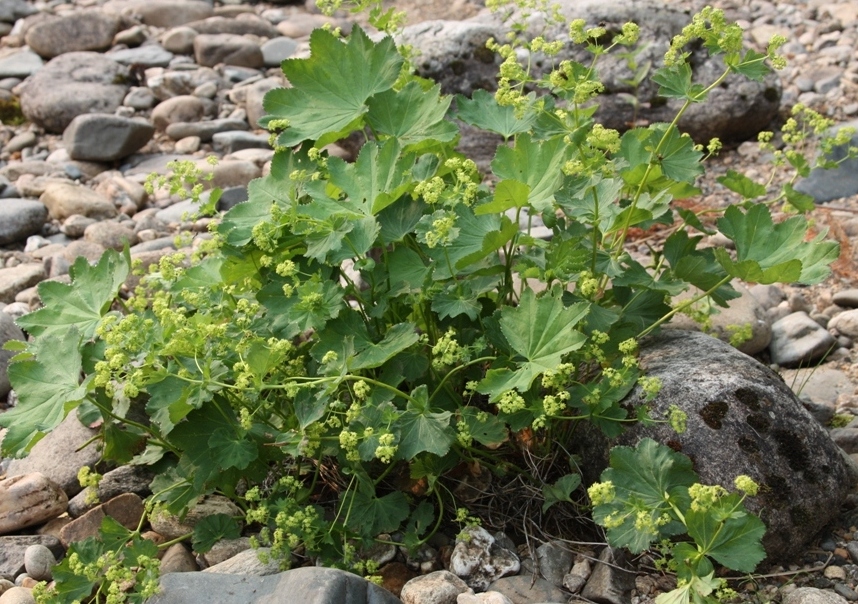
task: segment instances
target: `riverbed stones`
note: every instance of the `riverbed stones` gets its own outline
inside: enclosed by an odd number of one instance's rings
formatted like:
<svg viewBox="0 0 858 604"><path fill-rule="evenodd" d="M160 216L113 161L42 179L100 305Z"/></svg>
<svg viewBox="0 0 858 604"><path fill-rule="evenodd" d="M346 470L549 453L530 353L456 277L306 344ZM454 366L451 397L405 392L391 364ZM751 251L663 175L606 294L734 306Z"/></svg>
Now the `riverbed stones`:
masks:
<svg viewBox="0 0 858 604"><path fill-rule="evenodd" d="M0 576L15 577L24 571L25 554L28 549L35 545L47 548L55 558L63 554L63 547L56 537L48 535L9 535L0 537Z"/></svg>
<svg viewBox="0 0 858 604"><path fill-rule="evenodd" d="M17 353L11 350L3 350L4 345L10 341L27 341L23 332L15 323L12 317L4 312L0 312L0 400L6 397L11 388L7 372L8 361Z"/></svg>
<svg viewBox="0 0 858 604"><path fill-rule="evenodd" d="M596 431L583 456L589 462L585 471L590 482L595 481L602 467L607 465L608 445L634 445L642 438L649 437L689 456L703 483L730 485L737 475L747 475L762 485L759 495L746 501L747 508L760 515L768 529L762 541L771 562L789 560L835 515L852 484L849 464L823 427L814 421L783 380L767 367L716 339L694 332L667 331L645 342L641 349L640 364L647 376L661 378L663 387L649 407L654 417L666 417L672 404L687 412L687 431L678 435L667 423L646 427L636 424L609 443ZM643 395L638 386L626 399L636 405Z"/></svg>
<svg viewBox="0 0 858 604"><path fill-rule="evenodd" d="M194 21L207 18L213 15L214 9L211 3L201 0L115 0L108 2L105 8L138 18L145 24L158 27L175 27Z"/></svg>
<svg viewBox="0 0 858 604"><path fill-rule="evenodd" d="M0 50L0 78L17 78L24 79L41 69L44 63L40 56L26 48L20 49L4 49Z"/></svg>
<svg viewBox="0 0 858 604"><path fill-rule="evenodd" d="M110 114L91 113L75 117L63 133L63 141L70 157L74 160L109 162L121 159L139 150L152 138L155 129L147 120L140 118L128 118Z"/></svg>
<svg viewBox="0 0 858 604"><path fill-rule="evenodd" d="M408 581L401 589L400 598L403 604L443 604L447 602L454 602L459 594L473 592L461 578L448 571L442 570L416 577Z"/></svg>
<svg viewBox="0 0 858 604"><path fill-rule="evenodd" d="M26 43L35 52L45 59L51 59L62 54L79 51L100 51L108 49L120 27L120 19L114 15L95 10L78 11L62 17L50 17L40 21L28 29L26 36Z"/></svg>
<svg viewBox="0 0 858 604"><path fill-rule="evenodd" d="M42 263L28 262L11 267L0 269L0 303L4 303L8 304L14 302L16 295L20 292L39 283L48 276Z"/></svg>
<svg viewBox="0 0 858 604"><path fill-rule="evenodd" d="M36 472L8 477L0 482L0 536L28 527L39 524L56 517L64 512L68 501L66 494L56 483L41 473Z"/></svg>
<svg viewBox="0 0 858 604"><path fill-rule="evenodd" d="M810 364L829 354L837 347L837 343L833 336L817 322L810 318L806 312L800 311L788 315L772 324L772 337L769 348L772 362L785 367L793 367Z"/></svg>
<svg viewBox="0 0 858 604"><path fill-rule="evenodd" d="M10 198L12 199L0 199L0 245L5 245L26 240L29 236L39 233L46 220L48 211L44 204L35 200Z"/></svg>
<svg viewBox="0 0 858 604"><path fill-rule="evenodd" d="M153 109L151 117L152 122L155 128L160 131L165 130L168 125L181 122L196 122L201 120L205 114L206 110L206 106L200 98L190 95L181 95L169 98L160 103Z"/></svg>
<svg viewBox="0 0 858 604"><path fill-rule="evenodd" d="M47 207L52 218L63 220L73 215L80 215L99 220L110 219L117 215L116 209L112 203L95 191L82 185L70 183L52 182L45 187L44 193L40 196L39 201Z"/></svg>
<svg viewBox="0 0 858 604"><path fill-rule="evenodd" d="M263 56L258 44L242 36L230 34L202 34L195 37L193 46L196 62L202 66L213 67L221 63L229 65L256 68L261 68L264 64Z"/></svg>
<svg viewBox="0 0 858 604"><path fill-rule="evenodd" d="M55 57L20 86L21 110L28 119L49 132L61 134L76 116L95 112L112 113L120 106L128 88L128 68L100 54L92 52L72 52Z"/></svg>
<svg viewBox="0 0 858 604"><path fill-rule="evenodd" d="M468 586L478 591L485 591L492 582L504 576L516 574L520 568L520 561L516 553L502 546L494 536L482 527L467 528L457 540L450 559L449 568L452 573L463 579Z"/></svg>
<svg viewBox="0 0 858 604"><path fill-rule="evenodd" d="M97 536L105 518L110 517L129 530L135 530L138 526L144 510L142 499L138 495L131 493L125 493L95 507L62 527L58 536L65 547L88 538Z"/></svg>

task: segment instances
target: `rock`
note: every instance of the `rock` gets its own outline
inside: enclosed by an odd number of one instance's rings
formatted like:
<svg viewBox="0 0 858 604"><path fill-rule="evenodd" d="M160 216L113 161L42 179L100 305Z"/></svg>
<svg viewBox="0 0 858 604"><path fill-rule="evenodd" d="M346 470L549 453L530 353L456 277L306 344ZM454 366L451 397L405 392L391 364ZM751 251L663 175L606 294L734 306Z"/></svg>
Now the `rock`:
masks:
<svg viewBox="0 0 858 604"><path fill-rule="evenodd" d="M228 18L221 16L210 17L206 19L187 23L186 26L200 34L223 34L244 35L249 34L263 38L274 38L280 35L276 28L270 22L251 13L246 13L235 18Z"/></svg>
<svg viewBox="0 0 858 604"><path fill-rule="evenodd" d="M749 355L754 355L766 349L770 344L772 337L771 324L766 314L766 310L749 290L738 282L734 286L741 296L728 302L728 308L718 307L716 313L710 316L711 327L706 333L729 343L736 335L740 335L745 329L750 328L750 338L746 339L740 337L740 341L736 345L737 349ZM679 314L668 324L667 328L674 328L699 331L701 327L686 315ZM694 291L699 294L699 289Z"/></svg>
<svg viewBox="0 0 858 604"><path fill-rule="evenodd" d="M197 572L199 568L193 556L184 544L180 543L176 543L168 548L161 559L160 570L161 576L168 573Z"/></svg>
<svg viewBox="0 0 858 604"><path fill-rule="evenodd" d="M847 600L841 596L830 591L809 587L800 587L787 594L783 599L783 604L846 604Z"/></svg>
<svg viewBox="0 0 858 604"><path fill-rule="evenodd" d="M467 528L456 542L450 561L449 568L451 572L463 579L468 586L479 591L485 591L490 583L504 576L517 573L520 568L520 561L516 554L498 544L494 536L481 527Z"/></svg>
<svg viewBox="0 0 858 604"><path fill-rule="evenodd" d="M23 332L15 323L12 317L4 312L0 311L0 400L4 399L8 394L11 388L7 373L8 362L17 353L10 350L3 350L4 345L11 340L26 341L26 338Z"/></svg>
<svg viewBox="0 0 858 604"><path fill-rule="evenodd" d="M64 549L57 538L49 535L17 535L0 537L0 576L17 577L24 569L25 552L34 545L47 548L55 558L60 556L64 553ZM0 587L0 593L2 593L2 587Z"/></svg>
<svg viewBox="0 0 858 604"><path fill-rule="evenodd" d="M198 561L203 568L209 568L227 560L246 550L252 549L251 543L249 537L240 537L235 539L222 539L216 542L209 551L198 555Z"/></svg>
<svg viewBox="0 0 858 604"><path fill-rule="evenodd" d="M356 575L335 569L316 567L305 567L267 576L244 576L208 573L169 573L160 578L161 592L148 600L146 604L198 604L202 602L216 602L220 604L245 604L282 601L286 597L291 604L401 604L392 594Z"/></svg>
<svg viewBox="0 0 858 604"><path fill-rule="evenodd" d="M549 542L539 546L536 550L536 555L539 571L542 577L558 587L562 587L564 577L570 570L573 564L574 556L572 552L560 542Z"/></svg>
<svg viewBox="0 0 858 604"><path fill-rule="evenodd" d="M0 597L0 604L36 604L36 601L32 593L32 590L27 588L17 586L11 588L3 593Z"/></svg>
<svg viewBox="0 0 858 604"><path fill-rule="evenodd" d="M821 359L837 347L836 341L831 334L808 316L806 312L801 311L792 313L772 324L772 339L769 346L772 362L785 367L792 367L800 365L806 365Z"/></svg>
<svg viewBox="0 0 858 604"><path fill-rule="evenodd" d="M62 527L59 536L62 543L66 548L72 543L79 542L98 535L100 528L105 517L111 517L129 530L135 530L138 526L144 510L143 501L137 494L127 493L118 496L90 510Z"/></svg>
<svg viewBox="0 0 858 604"><path fill-rule="evenodd" d="M99 54L90 52L72 52L55 57L20 86L21 110L28 119L51 133L62 133L76 116L87 113L113 113L120 105L128 89L128 68Z"/></svg>
<svg viewBox="0 0 858 604"><path fill-rule="evenodd" d="M589 559L579 554L572 568L563 578L563 587L571 593L579 593L586 583L592 573L591 563Z"/></svg>
<svg viewBox="0 0 858 604"><path fill-rule="evenodd" d="M41 473L36 472L12 476L0 481L0 535L15 532L27 527L37 525L61 515L65 510L68 500L60 486Z"/></svg>
<svg viewBox="0 0 858 604"><path fill-rule="evenodd" d="M37 143L37 138L34 132L28 130L15 136L6 144L5 149L7 152L12 153L23 150L23 149L35 146Z"/></svg>
<svg viewBox="0 0 858 604"><path fill-rule="evenodd" d="M18 20L38 12L38 9L24 0L3 0L0 3L0 22L13 23Z"/></svg>
<svg viewBox="0 0 858 604"><path fill-rule="evenodd" d="M665 417L671 404L687 412L687 431L678 435L667 423L646 427L634 425L609 444L596 429L581 437L589 464L584 468L588 483L594 481L601 469L607 466L609 445L632 445L647 436L689 456L703 483L731 486L737 475L748 475L761 485L760 494L747 500L746 506L761 517L768 529L762 541L771 562L791 559L835 515L852 482L846 461L825 430L813 420L781 378L767 367L714 338L693 332L666 331L661 335L648 340L641 347L640 363L646 375L662 379L663 387L649 407L654 417ZM631 405L642 399L642 392L638 386L626 399Z"/></svg>
<svg viewBox="0 0 858 604"><path fill-rule="evenodd" d="M381 586L395 596L399 598L403 587L407 582L417 576L417 573L401 562L391 562L381 567L377 574L381 576Z"/></svg>
<svg viewBox="0 0 858 604"><path fill-rule="evenodd" d="M113 39L120 27L120 22L117 16L93 10L72 13L61 17L50 17L40 21L29 28L26 34L26 42L29 47L43 58L50 59L66 53L82 51L98 51L105 50L111 46Z"/></svg>
<svg viewBox="0 0 858 604"><path fill-rule="evenodd" d="M104 221L94 223L86 228L84 234L84 240L92 243L96 243L106 249L113 249L120 251L127 245L130 247L138 242L137 234L130 228L123 223L111 221Z"/></svg>
<svg viewBox="0 0 858 604"><path fill-rule="evenodd" d="M60 486L68 496L72 497L82 490L77 478L78 472L82 467L92 467L100 460L101 454L95 442L90 442L85 448L78 450L80 446L89 441L96 435L97 431L84 426L78 419L75 413L70 413L57 427L36 443L26 458L12 460L6 474L11 477L36 472L42 473Z"/></svg>
<svg viewBox="0 0 858 604"><path fill-rule="evenodd" d="M248 549L240 552L234 556L218 564L211 566L202 572L209 573L262 576L277 574L280 570L280 564L278 560L272 557L266 562L260 561L259 553L270 553L270 548L260 548L258 549Z"/></svg>
<svg viewBox="0 0 858 604"><path fill-rule="evenodd" d="M265 113L263 105L265 94L270 90L284 86L284 81L279 77L270 77L265 79L258 81L241 89L244 94L243 100L247 113L247 117L251 128L259 128L258 121Z"/></svg>
<svg viewBox="0 0 858 604"><path fill-rule="evenodd" d="M98 114L92 113L75 117L63 133L63 142L71 158L75 160L111 162L128 156L142 148L153 136L155 128L143 119L132 119L110 114Z"/></svg>
<svg viewBox="0 0 858 604"><path fill-rule="evenodd" d="M174 27L213 16L214 10L212 4L202 0L134 0L130 1L124 0L118 0L107 4L105 8L129 13L138 17L144 24L159 27Z"/></svg>
<svg viewBox="0 0 858 604"><path fill-rule="evenodd" d="M76 495L69 501L68 510L69 515L74 518L79 517L88 510L96 506L99 502L106 501L124 493L134 493L143 497L150 493L149 485L153 477L148 467L127 465L119 467L104 474L98 484L97 488L88 487ZM96 503L87 503L87 497L92 495L97 499Z"/></svg>
<svg viewBox="0 0 858 604"><path fill-rule="evenodd" d="M832 299L833 304L843 307L850 308L858 308L858 288L850 288L848 289L842 290L833 294Z"/></svg>
<svg viewBox="0 0 858 604"><path fill-rule="evenodd" d="M837 314L829 321L828 325L829 329L833 329L843 335L854 338L858 337L858 309L853 309Z"/></svg>
<svg viewBox="0 0 858 604"><path fill-rule="evenodd" d="M137 48L130 48L113 51L104 55L123 65L137 65L145 67L165 67L169 65L175 55L158 44L148 44Z"/></svg>
<svg viewBox="0 0 858 604"><path fill-rule="evenodd" d="M52 218L63 220L73 215L80 215L99 220L109 219L118 215L115 206L101 195L90 189L81 185L69 183L51 183L46 186L44 192L38 200L47 207Z"/></svg>
<svg viewBox="0 0 858 604"><path fill-rule="evenodd" d="M199 32L187 26L179 26L166 31L161 38L161 43L165 49L173 53L180 54L193 54L193 42Z"/></svg>
<svg viewBox="0 0 858 604"><path fill-rule="evenodd" d="M193 531L194 527L202 518L216 514L226 514L232 516L243 516L242 512L229 498L219 495L209 495L192 507L182 519L175 515L162 510L150 517L150 523L154 531L160 534L169 540L179 537Z"/></svg>
<svg viewBox="0 0 858 604"><path fill-rule="evenodd" d="M469 594L467 593L461 594L457 597L456 604L513 604L512 600L499 592L491 591L478 594Z"/></svg>
<svg viewBox="0 0 858 604"><path fill-rule="evenodd" d="M292 56L296 51L298 47L298 43L293 39L282 36L276 36L259 46L263 56L263 63L265 67L279 67L282 61Z"/></svg>
<svg viewBox="0 0 858 604"><path fill-rule="evenodd" d="M850 196L858 193L858 158L848 158L848 147L858 145L858 133L855 133L848 144L834 148L828 159L840 162L836 169L828 170L814 168L808 177L798 182L795 187L798 191L810 195L819 203ZM858 120L851 122L838 125L835 130L844 127L858 127Z"/></svg>
<svg viewBox="0 0 858 604"><path fill-rule="evenodd" d="M39 233L47 218L47 208L41 203L33 200L9 198L0 200L0 245L5 245L26 240L28 236Z"/></svg>
<svg viewBox="0 0 858 604"><path fill-rule="evenodd" d="M623 570L627 562L625 552L613 549L609 546L603 549L588 581L580 595L585 599L606 604L631 604L631 590L635 588L635 575L633 571Z"/></svg>
<svg viewBox="0 0 858 604"><path fill-rule="evenodd" d="M155 107L152 112L151 118L154 125L157 130L161 131L165 130L168 125L179 122L191 122L200 121L203 117L205 113L205 106L201 100L197 97L188 95L182 95L170 98L162 102Z"/></svg>
<svg viewBox="0 0 858 604"><path fill-rule="evenodd" d="M240 150L247 149L266 149L271 147L269 134L258 134L242 131L228 131L214 134L212 140L214 149L225 154L233 153Z"/></svg>
<svg viewBox="0 0 858 604"><path fill-rule="evenodd" d="M52 570L57 561L56 557L48 547L42 544L32 544L25 550L24 559L25 569L28 575L37 581L50 581L52 578Z"/></svg>
<svg viewBox="0 0 858 604"><path fill-rule="evenodd" d="M258 44L244 37L231 34L200 34L194 40L194 52L197 63L204 66L213 67L218 64L223 63L229 65L257 68L263 67L264 63L262 53Z"/></svg>
<svg viewBox="0 0 858 604"><path fill-rule="evenodd" d="M166 128L166 134L175 141L187 137L198 137L203 142L209 142L216 133L232 131L245 130L248 128L247 121L227 118L223 119L210 120L195 122L182 122L170 123Z"/></svg>
<svg viewBox="0 0 858 604"><path fill-rule="evenodd" d="M548 602L555 603L568 601L569 595L561 589L540 577L533 577L529 575L518 575L503 578L496 580L488 587L489 591L500 593L515 603L524 602L528 603L535 602Z"/></svg>
<svg viewBox="0 0 858 604"><path fill-rule="evenodd" d="M25 263L9 268L0 269L0 303L4 303L9 304L14 302L15 296L20 292L35 285L47 277L44 267L41 263L37 264L31 263Z"/></svg>
<svg viewBox="0 0 858 604"><path fill-rule="evenodd" d="M43 67L43 62L40 56L28 49L22 48L0 56L0 78L18 78L23 79L28 77Z"/></svg>
<svg viewBox="0 0 858 604"><path fill-rule="evenodd" d="M471 591L466 583L454 574L443 570L416 577L408 581L402 588L400 598L403 604L454 604L459 594L467 593Z"/></svg>

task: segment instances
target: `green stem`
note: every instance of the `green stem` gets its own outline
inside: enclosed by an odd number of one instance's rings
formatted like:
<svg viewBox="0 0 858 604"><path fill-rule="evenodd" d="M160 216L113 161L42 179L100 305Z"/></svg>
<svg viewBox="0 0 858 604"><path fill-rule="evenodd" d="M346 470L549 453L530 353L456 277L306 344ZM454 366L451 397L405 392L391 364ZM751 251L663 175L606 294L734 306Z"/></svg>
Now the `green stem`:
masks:
<svg viewBox="0 0 858 604"><path fill-rule="evenodd" d="M480 357L450 370L444 377L429 397L429 401L431 402L451 376L456 372L476 364L489 361L493 361L497 358L493 356L488 356L484 357Z"/></svg>
<svg viewBox="0 0 858 604"><path fill-rule="evenodd" d="M718 282L715 286L693 298L680 304L657 321L638 334L637 338L639 339L647 335L664 323L670 320L672 317L681 312L700 300L708 296L720 287L730 282L733 278L728 275Z"/></svg>

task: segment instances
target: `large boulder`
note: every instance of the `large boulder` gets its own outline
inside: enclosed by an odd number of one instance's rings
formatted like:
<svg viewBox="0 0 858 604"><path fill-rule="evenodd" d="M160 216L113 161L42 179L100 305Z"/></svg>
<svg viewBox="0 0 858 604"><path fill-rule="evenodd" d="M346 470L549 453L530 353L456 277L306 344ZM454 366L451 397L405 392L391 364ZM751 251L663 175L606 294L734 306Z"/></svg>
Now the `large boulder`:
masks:
<svg viewBox="0 0 858 604"><path fill-rule="evenodd" d="M446 93L459 93L469 96L477 89L495 90L499 59L484 47L489 36L503 42L506 27L497 19L483 15L466 21L430 21L406 27L400 41L413 45L417 51L416 67L420 75L437 79ZM757 83L733 74L711 93L706 103L694 104L685 111L678 126L697 141L705 143L714 136L725 142L737 142L753 137L777 115L782 91L779 78L772 74ZM559 10L569 20L583 18L589 27L604 25L610 34L619 33L624 22L633 21L640 25L642 42L634 59L638 65L651 64L650 75L663 64L663 57L672 39L690 20L689 15L677 8L653 1L631 2L624 0L561 0ZM672 121L683 102L677 99L662 100L657 94L658 86L648 78L636 89L628 83L634 75L625 56L615 51L598 59L597 72L606 89L600 97L596 119L608 127L626 131L636 120L647 123ZM538 54L531 57L532 74L538 77L548 72L558 61L567 59L589 64L593 57L582 46L568 43L557 57L549 59ZM704 48L692 51L693 81L709 84L725 70L721 57L709 58ZM548 39L570 40L564 28L550 26L544 33L542 20L533 18L530 36L543 35Z"/></svg>
<svg viewBox="0 0 858 604"><path fill-rule="evenodd" d="M129 87L128 68L97 53L91 52L71 52L54 58L21 85L20 99L22 112L30 121L52 133L62 133L75 117L87 113L112 113L120 106Z"/></svg>
<svg viewBox="0 0 858 604"><path fill-rule="evenodd" d="M687 430L679 435L666 422L649 426L635 425L610 442L593 428L584 439L585 477L592 482L607 464L610 446L635 445L645 436L690 456L703 484L723 484L730 489L737 475L748 475L761 485L759 495L746 501L747 507L761 517L767 528L763 543L770 561L786 561L799 554L814 535L836 516L855 479L851 462L829 436L827 432L805 409L786 383L770 369L721 341L701 333L676 330L669 330L643 343L639 360L646 375L662 379L663 387L650 406L653 417L665 417L674 405L687 412ZM622 403L638 406L644 398L638 386Z"/></svg>

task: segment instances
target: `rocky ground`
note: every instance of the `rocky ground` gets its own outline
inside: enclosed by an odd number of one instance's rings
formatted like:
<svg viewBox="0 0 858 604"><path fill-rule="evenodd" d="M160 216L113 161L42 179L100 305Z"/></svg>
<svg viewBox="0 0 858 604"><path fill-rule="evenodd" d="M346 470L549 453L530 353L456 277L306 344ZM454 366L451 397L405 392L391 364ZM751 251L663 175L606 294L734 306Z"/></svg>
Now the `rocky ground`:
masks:
<svg viewBox="0 0 858 604"><path fill-rule="evenodd" d="M0 0L0 342L22 336L11 321L39 305L35 285L46 279L66 279L69 266L80 254L94 261L106 249L130 244L134 255L150 263L174 248L175 233L204 231L207 223L182 221L190 205L164 192L148 196L141 186L150 172L166 173L169 159L192 159L214 174L214 184L226 188L225 200L233 204L245 198L247 182L263 174L271 157L267 134L256 128L264 92L282 84L278 66L283 57L306 55L309 31L327 20L303 4L141 0L76 0L68 3ZM817 229L825 228L842 244L842 255L828 281L813 287L751 288L730 311L715 318L715 333L731 324L750 321L756 328L744 351L781 368L785 381L801 396L816 419L827 426L839 415L832 437L848 454L858 454L858 427L843 426L858 410L858 374L853 347L858 327L858 165L812 181L806 190L821 200L812 214ZM858 2L808 1L719 0L713 3L745 27L760 50L773 33L786 35L789 66L780 74L783 90L779 123L798 101L843 124L858 119ZM793 565L759 569L760 574L731 581L744 601L806 603L858 601L858 496L856 492L834 521ZM687 202L701 208L723 205L729 193L714 179L729 169L766 177L769 159L752 143L735 143L710 162L712 168L700 185L705 194ZM52 529L59 538L37 537L6 527L0 552L0 573L26 587L30 581L21 572L26 548L38 542L56 553L83 528ZM577 544L571 560L548 547L543 557L569 562L553 583L539 580L544 591L509 592L513 602L564 602L572 595L559 590L567 574L587 578L599 548ZM644 603L671 586L646 558L635 561L638 572L624 597L609 591L630 577L613 576L605 563L604 591L584 594L614 604ZM407 10L411 25L438 19L483 19L486 11L478 0L391 0L387 3ZM56 464L57 454L72 460L64 485L31 484L26 488L58 501L76 494L76 468L93 462L93 451L71 453L87 436L72 426L66 445L57 444L43 465ZM112 494L124 497L113 506L133 515L147 483L144 477L119 475ZM175 553L177 569L229 563L228 551L199 562ZM4 370L9 354L0 351L0 407L15 404ZM631 244L631 252L645 255L660 233L641 233ZM664 0L660 3L687 12L704 5L696 0ZM11 477L26 473L5 460L0 466ZM26 596L12 590L0 602L26 602ZM67 509L78 518L87 508L74 499ZM215 168L206 167L204 158L212 153L221 159ZM29 560L28 573L37 578L38 561ZM0 503L0 523L7 512L8 498ZM11 493L9 483L0 482L0 495ZM537 585L524 571L519 582ZM335 24L349 26L347 14ZM423 571L436 568L412 561ZM402 578L392 573L388 586ZM9 586L0 579L0 594Z"/></svg>

